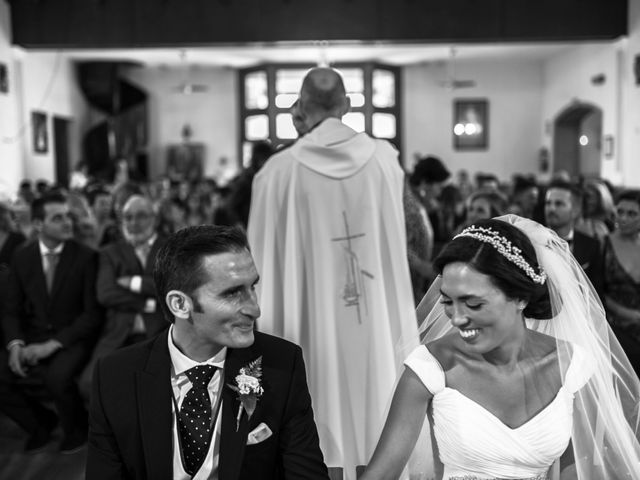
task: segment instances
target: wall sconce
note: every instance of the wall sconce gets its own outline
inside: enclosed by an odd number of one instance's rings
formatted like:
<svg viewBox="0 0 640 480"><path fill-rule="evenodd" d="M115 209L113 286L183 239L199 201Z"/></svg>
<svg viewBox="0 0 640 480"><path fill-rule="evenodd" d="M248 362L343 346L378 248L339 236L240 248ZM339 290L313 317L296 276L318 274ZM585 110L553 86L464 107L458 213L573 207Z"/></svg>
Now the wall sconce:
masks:
<svg viewBox="0 0 640 480"><path fill-rule="evenodd" d="M591 77L591 83L594 85L598 86L602 85L606 82L606 78L605 74L601 73Z"/></svg>

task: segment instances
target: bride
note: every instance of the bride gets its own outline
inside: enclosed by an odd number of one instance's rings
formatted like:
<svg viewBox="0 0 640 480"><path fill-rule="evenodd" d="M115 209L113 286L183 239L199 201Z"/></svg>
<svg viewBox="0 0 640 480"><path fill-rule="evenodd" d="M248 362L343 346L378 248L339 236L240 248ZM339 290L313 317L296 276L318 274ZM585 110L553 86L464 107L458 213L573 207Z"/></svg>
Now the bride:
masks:
<svg viewBox="0 0 640 480"><path fill-rule="evenodd" d="M434 439L432 469L415 469L409 478L461 480L510 479L558 479L601 480L640 479L639 409L640 383L606 322L604 311L591 284L569 252L567 244L549 230L532 221L513 216L478 222L462 231L443 250L433 264L441 274L418 307L418 318L426 318L421 329L424 342L405 360L405 369L395 391L385 426L371 461L360 480L401 478L406 465L422 464L430 452L416 447L426 417Z"/></svg>

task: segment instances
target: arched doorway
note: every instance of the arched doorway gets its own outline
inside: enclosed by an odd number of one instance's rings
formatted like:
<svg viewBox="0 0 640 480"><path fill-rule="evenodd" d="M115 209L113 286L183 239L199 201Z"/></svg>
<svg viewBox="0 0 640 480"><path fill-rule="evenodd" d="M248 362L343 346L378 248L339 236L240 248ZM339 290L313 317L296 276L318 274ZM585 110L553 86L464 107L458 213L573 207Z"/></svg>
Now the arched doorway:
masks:
<svg viewBox="0 0 640 480"><path fill-rule="evenodd" d="M602 109L588 103L574 102L557 116L554 122L553 147L553 157L554 171L566 170L571 176L600 177L602 153Z"/></svg>

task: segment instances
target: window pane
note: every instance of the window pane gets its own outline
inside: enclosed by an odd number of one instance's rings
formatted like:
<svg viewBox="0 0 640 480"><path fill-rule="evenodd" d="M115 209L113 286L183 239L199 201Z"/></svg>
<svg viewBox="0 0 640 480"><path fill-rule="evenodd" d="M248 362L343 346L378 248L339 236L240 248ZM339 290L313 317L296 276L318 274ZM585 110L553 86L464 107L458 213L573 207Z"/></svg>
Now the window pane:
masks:
<svg viewBox="0 0 640 480"><path fill-rule="evenodd" d="M299 93L302 83L304 77L308 71L308 69L282 69L276 71L276 95L281 94L293 94L297 95Z"/></svg>
<svg viewBox="0 0 640 480"><path fill-rule="evenodd" d="M294 139L298 136L293 124L292 115L288 113L284 114L278 114L276 117L276 136L281 139Z"/></svg>
<svg viewBox="0 0 640 480"><path fill-rule="evenodd" d="M364 114L359 112L350 112L343 116L342 121L347 125L353 129L358 132L365 132L365 121Z"/></svg>
<svg viewBox="0 0 640 480"><path fill-rule="evenodd" d="M365 100L365 98L363 94L359 93L350 93L346 95L350 98L352 107L360 107L364 106Z"/></svg>
<svg viewBox="0 0 640 480"><path fill-rule="evenodd" d="M245 134L246 140L263 140L268 138L268 119L267 115L253 115L255 116L250 116L245 119Z"/></svg>
<svg viewBox="0 0 640 480"><path fill-rule="evenodd" d="M356 68L358 69L338 69L342 76L345 86L347 93L362 93L364 90L364 75L362 69Z"/></svg>
<svg viewBox="0 0 640 480"><path fill-rule="evenodd" d="M395 104L395 77L392 71L384 70L374 70L372 80L372 102L374 107L383 108L393 107Z"/></svg>
<svg viewBox="0 0 640 480"><path fill-rule="evenodd" d="M249 109L266 109L268 105L267 84L267 79L266 72L262 71L249 73L245 78L245 106Z"/></svg>
<svg viewBox="0 0 640 480"><path fill-rule="evenodd" d="M374 137L381 138L394 138L396 135L396 119L395 115L384 113L374 113L372 116L372 132Z"/></svg>
<svg viewBox="0 0 640 480"><path fill-rule="evenodd" d="M278 94L275 99L275 103L278 108L290 108L297 99L299 95L296 93L287 93L285 94Z"/></svg>

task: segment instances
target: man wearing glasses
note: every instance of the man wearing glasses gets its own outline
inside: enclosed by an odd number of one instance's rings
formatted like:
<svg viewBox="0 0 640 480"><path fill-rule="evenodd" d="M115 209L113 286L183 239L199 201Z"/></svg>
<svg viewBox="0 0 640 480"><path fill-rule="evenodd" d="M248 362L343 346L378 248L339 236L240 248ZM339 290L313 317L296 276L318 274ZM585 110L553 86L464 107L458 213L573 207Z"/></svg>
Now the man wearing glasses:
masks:
<svg viewBox="0 0 640 480"><path fill-rule="evenodd" d="M132 195L124 205L122 216L122 239L105 247L100 253L100 257L97 282L97 300L106 308L106 322L91 359L83 373L80 382L82 392L88 398L91 387L91 380L94 366L99 358L121 347L155 335L168 326L156 304L153 271L157 251L164 243L164 238L158 235L156 217L151 200L140 195Z"/></svg>

